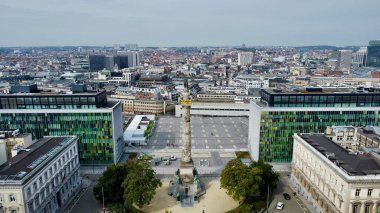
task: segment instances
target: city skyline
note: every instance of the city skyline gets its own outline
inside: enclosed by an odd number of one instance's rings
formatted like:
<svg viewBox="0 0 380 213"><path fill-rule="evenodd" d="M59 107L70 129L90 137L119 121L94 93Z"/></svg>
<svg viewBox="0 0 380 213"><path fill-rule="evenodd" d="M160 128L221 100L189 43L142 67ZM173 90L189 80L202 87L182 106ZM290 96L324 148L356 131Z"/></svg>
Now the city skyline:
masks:
<svg viewBox="0 0 380 213"><path fill-rule="evenodd" d="M375 10L380 6L380 2L369 0L359 2L351 0L342 2L322 0L317 4L309 2L299 2L295 0L280 1L272 0L264 2L250 1L240 1L234 4L224 0L216 2L162 0L164 1L124 1L116 0L104 2L100 1L65 1L65 5L59 0L53 1L39 0L32 3L23 0L15 2L7 1L0 3L0 27L4 29L0 37L0 47L19 46L110 46L115 43L136 43L142 46L238 46L244 43L248 46L289 46L332 45L336 46L367 45L369 40L379 39L375 26L380 16Z"/></svg>

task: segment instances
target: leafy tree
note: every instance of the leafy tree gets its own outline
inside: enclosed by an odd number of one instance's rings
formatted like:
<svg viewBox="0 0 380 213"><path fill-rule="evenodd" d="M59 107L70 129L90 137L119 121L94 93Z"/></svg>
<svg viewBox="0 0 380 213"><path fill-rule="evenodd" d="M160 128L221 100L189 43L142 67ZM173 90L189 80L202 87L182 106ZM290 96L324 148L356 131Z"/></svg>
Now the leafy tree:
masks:
<svg viewBox="0 0 380 213"><path fill-rule="evenodd" d="M226 166L223 170L221 174L221 187L225 188L230 196L235 200L241 200L247 197L252 196L258 196L260 193L259 189L262 181L261 174L262 171L256 167L252 168L242 163L240 159L236 158L228 162Z"/></svg>
<svg viewBox="0 0 380 213"><path fill-rule="evenodd" d="M94 195L98 200L102 200L102 187L104 191L104 196L105 204L116 203L124 203L123 196L124 191L121 186L124 180L127 176L130 169L134 166L130 163L121 163L123 164L112 165L106 168L108 169L103 173L99 179L98 184L94 187L93 191Z"/></svg>
<svg viewBox="0 0 380 213"><path fill-rule="evenodd" d="M256 198L266 196L268 184L272 190L276 187L278 180L278 174L272 170L272 166L262 161L252 162L250 166L248 166L242 163L240 157L229 161L223 170L221 174L221 187L225 188L227 192L233 199L238 200L244 200L248 198Z"/></svg>
<svg viewBox="0 0 380 213"><path fill-rule="evenodd" d="M260 160L256 162L252 162L251 167L257 167L261 169L262 171L262 180L263 180L261 184L260 189L261 192L265 192L264 195L266 196L268 184L272 191L277 188L277 184L279 180L279 174L275 172L272 168L272 165L269 164L264 162L263 160Z"/></svg>
<svg viewBox="0 0 380 213"><path fill-rule="evenodd" d="M140 208L141 208L145 205L149 204L153 197L154 197L156 188L162 185L161 181L155 176L155 172L149 165L148 161L144 160L137 161L133 161L134 165L129 172L129 173L122 184L122 186L124 189L124 206L128 209L132 209L134 203Z"/></svg>

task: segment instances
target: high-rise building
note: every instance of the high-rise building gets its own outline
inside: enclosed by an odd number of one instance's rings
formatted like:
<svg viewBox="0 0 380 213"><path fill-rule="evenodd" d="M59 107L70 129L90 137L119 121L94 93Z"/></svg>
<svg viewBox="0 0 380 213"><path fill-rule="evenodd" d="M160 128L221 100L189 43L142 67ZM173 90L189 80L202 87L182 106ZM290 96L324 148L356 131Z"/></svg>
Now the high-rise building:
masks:
<svg viewBox="0 0 380 213"><path fill-rule="evenodd" d="M19 129L21 133L32 133L33 139L39 139L45 136L78 135L79 158L82 164L103 164L117 163L123 152L122 129L122 107L120 102L108 101L107 96L105 91L86 91L82 88L73 88L72 94L51 93L35 91L20 93L13 87L10 94L0 94L0 129L12 130Z"/></svg>
<svg viewBox="0 0 380 213"><path fill-rule="evenodd" d="M112 71L114 70L114 65L115 65L114 61L114 57L111 55L107 55L105 56L104 69Z"/></svg>
<svg viewBox="0 0 380 213"><path fill-rule="evenodd" d="M44 138L36 142L27 149L20 150L12 159L0 166L0 212L10 213L13 212L27 213L36 212L52 212L56 213L63 212L64 210L80 191L82 182L79 171L80 167L78 159L78 154L77 137L71 136L67 137L50 137Z"/></svg>
<svg viewBox="0 0 380 213"><path fill-rule="evenodd" d="M89 70L92 71L97 71L105 69L112 71L113 71L114 64L113 60L113 56L101 54L92 55L89 55Z"/></svg>
<svg viewBox="0 0 380 213"><path fill-rule="evenodd" d="M238 55L238 65L243 66L245 66L249 65L253 63L254 53L252 52L239 52Z"/></svg>
<svg viewBox="0 0 380 213"><path fill-rule="evenodd" d="M366 66L367 56L367 47L361 47L355 54L354 52L353 61L353 66L358 68L359 67L364 67Z"/></svg>
<svg viewBox="0 0 380 213"><path fill-rule="evenodd" d="M131 67L135 67L139 66L140 62L139 53L136 51L129 51L128 53L127 51L128 57L128 66Z"/></svg>
<svg viewBox="0 0 380 213"><path fill-rule="evenodd" d="M366 48L368 48L367 65L369 67L380 67L380 40L373 40L369 42L369 46Z"/></svg>
<svg viewBox="0 0 380 213"><path fill-rule="evenodd" d="M286 91L266 89L261 90L261 102L251 102L249 121L249 148L251 155L255 160L262 159L268 162L290 162L292 158L293 138L294 133L323 133L327 126L345 126L350 125L355 126L380 125L380 90L366 91L360 90L344 91L337 89L313 89L294 91Z"/></svg>
<svg viewBox="0 0 380 213"><path fill-rule="evenodd" d="M352 50L339 50L338 55L338 65L339 69L345 73L350 73L351 64L352 60Z"/></svg>
<svg viewBox="0 0 380 213"><path fill-rule="evenodd" d="M111 71L115 70L114 69L115 65L120 69L135 67L139 66L140 61L139 58L139 53L135 51L118 51L118 54L112 55L99 54L97 55L89 55L89 63L90 71L97 71L105 69Z"/></svg>
<svg viewBox="0 0 380 213"><path fill-rule="evenodd" d="M126 54L118 54L114 56L114 64L117 65L119 69L129 68L129 59L130 57Z"/></svg>

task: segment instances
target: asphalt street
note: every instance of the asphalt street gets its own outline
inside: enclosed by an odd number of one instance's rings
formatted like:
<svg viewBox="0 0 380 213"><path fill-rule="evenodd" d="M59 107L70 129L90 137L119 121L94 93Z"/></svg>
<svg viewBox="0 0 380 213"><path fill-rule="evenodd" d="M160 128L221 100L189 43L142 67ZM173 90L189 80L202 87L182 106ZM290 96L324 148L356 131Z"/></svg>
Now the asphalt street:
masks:
<svg viewBox="0 0 380 213"><path fill-rule="evenodd" d="M269 207L269 212L272 213L278 212L285 213L312 213L306 205L302 202L298 196L299 195L294 195L293 192L289 186L289 180L288 182L289 177L286 175L282 175L281 174L279 183L276 190L274 192L274 197L272 202ZM278 202L283 202L284 206L283 210L278 210L277 211L276 206ZM287 193L291 196L291 200L285 200L283 194L283 193Z"/></svg>

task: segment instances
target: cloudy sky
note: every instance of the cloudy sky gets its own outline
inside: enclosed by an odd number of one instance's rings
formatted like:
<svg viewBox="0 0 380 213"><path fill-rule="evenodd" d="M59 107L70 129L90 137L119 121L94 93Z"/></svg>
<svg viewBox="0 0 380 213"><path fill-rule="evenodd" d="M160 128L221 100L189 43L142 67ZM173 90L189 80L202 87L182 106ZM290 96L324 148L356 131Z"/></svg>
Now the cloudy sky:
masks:
<svg viewBox="0 0 380 213"><path fill-rule="evenodd" d="M228 46L245 44L250 46L263 45L284 45L288 46L317 45L323 44L340 46L349 45L366 45L370 39L380 39L380 0L0 0L0 46L37 46L60 45L106 45L132 43L136 43L142 46Z"/></svg>

